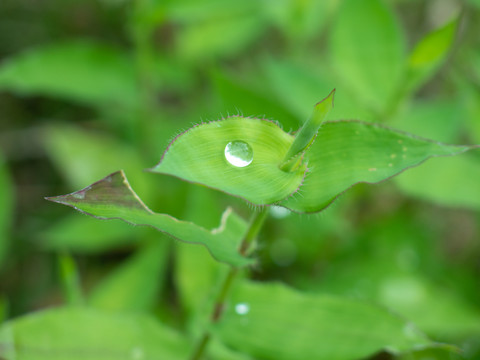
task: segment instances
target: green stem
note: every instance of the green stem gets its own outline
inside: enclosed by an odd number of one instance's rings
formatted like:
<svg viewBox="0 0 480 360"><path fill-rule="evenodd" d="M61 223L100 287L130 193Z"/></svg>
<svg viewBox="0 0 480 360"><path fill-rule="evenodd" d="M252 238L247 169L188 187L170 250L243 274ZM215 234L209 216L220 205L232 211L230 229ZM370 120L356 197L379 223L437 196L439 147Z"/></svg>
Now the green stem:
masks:
<svg viewBox="0 0 480 360"><path fill-rule="evenodd" d="M210 322L214 324L219 321L225 308L226 299L235 280L240 269L231 267L223 283L215 301L213 312L211 313ZM263 225L268 211L268 207L264 207L258 212L254 214L250 223L248 230L243 239L239 249L240 254L245 255L247 252L251 244L255 239ZM190 359L193 360L199 360L204 353L211 338L210 330L206 329L198 342L194 352Z"/></svg>

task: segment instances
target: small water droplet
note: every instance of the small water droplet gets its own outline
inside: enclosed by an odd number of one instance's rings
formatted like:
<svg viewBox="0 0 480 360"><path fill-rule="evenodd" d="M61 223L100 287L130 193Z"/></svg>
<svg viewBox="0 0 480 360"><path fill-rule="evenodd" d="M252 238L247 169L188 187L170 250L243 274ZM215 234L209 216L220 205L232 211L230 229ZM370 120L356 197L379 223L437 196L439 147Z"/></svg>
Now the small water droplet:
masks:
<svg viewBox="0 0 480 360"><path fill-rule="evenodd" d="M270 213L273 218L280 219L284 218L291 214L291 212L289 209L279 206L271 206L270 209Z"/></svg>
<svg viewBox="0 0 480 360"><path fill-rule="evenodd" d="M409 149L407 147L403 146L402 149L403 152L405 152Z"/></svg>
<svg viewBox="0 0 480 360"><path fill-rule="evenodd" d="M392 159L394 159L398 156L395 154L391 154L390 157Z"/></svg>
<svg viewBox="0 0 480 360"><path fill-rule="evenodd" d="M239 303L235 305L235 312L239 315L247 315L250 310L250 306L246 303Z"/></svg>
<svg viewBox="0 0 480 360"><path fill-rule="evenodd" d="M229 142L226 146L224 151L226 160L232 165L236 167L244 167L252 163L253 159L253 151L250 145L243 141L235 141Z"/></svg>

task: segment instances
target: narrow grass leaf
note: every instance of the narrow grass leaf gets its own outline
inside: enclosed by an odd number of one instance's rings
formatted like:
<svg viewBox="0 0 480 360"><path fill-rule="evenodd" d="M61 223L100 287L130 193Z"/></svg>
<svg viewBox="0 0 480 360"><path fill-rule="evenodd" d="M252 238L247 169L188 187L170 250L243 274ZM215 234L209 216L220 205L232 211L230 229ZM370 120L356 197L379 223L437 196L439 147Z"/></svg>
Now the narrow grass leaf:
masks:
<svg viewBox="0 0 480 360"><path fill-rule="evenodd" d="M413 89L425 82L444 61L452 45L457 27L458 23L458 19L455 19L442 27L426 35L416 46L409 57L408 62L407 85L409 89Z"/></svg>
<svg viewBox="0 0 480 360"><path fill-rule="evenodd" d="M146 359L161 359L182 360L187 358L191 347L188 341L179 334L163 326L152 317L145 315L105 313L94 309L78 307L80 308L58 308L31 314L3 324L0 328L0 349L4 358L8 359L43 360L65 360Z"/></svg>
<svg viewBox="0 0 480 360"><path fill-rule="evenodd" d="M236 116L196 126L180 135L169 145L160 162L152 171L175 176L185 180L205 185L245 199L254 204L261 205L270 204L284 199L297 191L303 179L305 171L304 165L294 172L284 172L279 167L293 141L294 137L286 133L277 125L271 121Z"/></svg>
<svg viewBox="0 0 480 360"><path fill-rule="evenodd" d="M308 171L304 182L298 193L282 202L281 205L298 212L316 212L322 210L335 200L339 195L354 185L361 182L376 183L389 178L434 156L448 156L461 153L472 148L468 146L461 146L447 145L416 137L407 133L396 131L376 124L372 124L355 121L326 122L319 132L316 140L307 153Z"/></svg>
<svg viewBox="0 0 480 360"><path fill-rule="evenodd" d="M382 308L363 302L332 296L303 294L278 284L243 283L234 290L228 307L223 318L214 330L216 335L233 348L248 353L257 358L278 360L307 359L351 360L367 357L383 349L396 353L431 344L432 343L411 324Z"/></svg>
<svg viewBox="0 0 480 360"><path fill-rule="evenodd" d="M220 227L211 231L205 229L193 223L179 220L169 215L152 212L140 199L131 188L123 172L118 171L79 191L70 194L47 198L47 200L70 206L86 214L102 219L119 219L135 225L144 225L153 227L160 231L164 232L175 238L186 242L202 244L207 247L213 257L219 261L227 263L233 266L244 266L249 264L253 261L243 257L237 251L240 241L246 229L246 223L228 208L224 213Z"/></svg>

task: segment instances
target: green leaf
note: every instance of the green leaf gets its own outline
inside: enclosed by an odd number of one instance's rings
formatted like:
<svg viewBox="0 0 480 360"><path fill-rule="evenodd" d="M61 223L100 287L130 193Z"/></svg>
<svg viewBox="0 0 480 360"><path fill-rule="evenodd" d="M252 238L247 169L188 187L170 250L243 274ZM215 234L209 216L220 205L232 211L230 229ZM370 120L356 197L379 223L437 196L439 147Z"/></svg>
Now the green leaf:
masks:
<svg viewBox="0 0 480 360"><path fill-rule="evenodd" d="M169 253L168 248L169 243L164 241L154 241L141 249L134 255L117 268L97 285L90 295L88 303L95 308L109 310L120 311L147 311L152 309L155 302L158 298L159 292L165 277L165 270Z"/></svg>
<svg viewBox="0 0 480 360"><path fill-rule="evenodd" d="M458 19L455 19L442 27L426 35L416 46L412 52L408 60L408 69L407 78L408 88L412 89L417 87L426 81L444 61L452 45L457 27L458 23Z"/></svg>
<svg viewBox="0 0 480 360"><path fill-rule="evenodd" d="M376 301L382 304L413 321L424 331L433 336L443 339L451 339L480 333L480 312L475 306L459 296L458 292L444 288L432 281L425 279L420 275L413 276L405 275L386 277L379 283Z"/></svg>
<svg viewBox="0 0 480 360"><path fill-rule="evenodd" d="M478 180L480 177L480 161L477 156L465 156L448 159L433 159L422 166L399 176L396 180L397 185L406 193L412 196L428 200L446 206L471 208L476 209L480 209L480 184Z"/></svg>
<svg viewBox="0 0 480 360"><path fill-rule="evenodd" d="M341 360L364 358L383 349L396 353L432 343L412 325L384 309L369 304L326 295L309 295L300 293L279 284L264 284L244 283L235 289L230 300L231 305L227 308L223 318L214 329L216 336L233 348L263 359L287 360L294 359L318 359Z"/></svg>
<svg viewBox="0 0 480 360"><path fill-rule="evenodd" d="M6 256L8 251L10 239L10 229L13 218L13 193L14 195L13 183L11 182L7 167L2 154L0 154L0 267Z"/></svg>
<svg viewBox="0 0 480 360"><path fill-rule="evenodd" d="M45 95L74 101L94 106L102 106L109 105L134 107L138 99L138 93L133 62L121 52L101 44L85 41L64 43L48 45L31 50L3 62L0 68L0 89L27 95Z"/></svg>
<svg viewBox="0 0 480 360"><path fill-rule="evenodd" d="M165 152L160 162L152 171L176 176L185 180L205 185L245 199L250 202L259 205L270 204L283 199L295 192L303 181L305 166L293 172L283 172L279 167L294 139L291 135L287 134L277 125L271 121L235 116L221 120L203 124L194 127L174 139ZM244 160L241 156L248 156ZM240 162L235 161L240 158Z"/></svg>
<svg viewBox="0 0 480 360"><path fill-rule="evenodd" d="M203 244L217 260L235 266L244 266L250 264L252 261L241 256L237 250L242 236L246 229L246 223L232 212L229 208L224 213L220 227L209 231L193 223L179 220L169 215L152 212L140 199L131 188L125 176L123 171L118 171L83 189L70 194L46 198L48 200L69 206L89 215L102 219L119 219L135 225L144 225L153 227L160 231L164 232L175 238L186 242Z"/></svg>
<svg viewBox="0 0 480 360"><path fill-rule="evenodd" d="M391 99L400 82L403 72L405 47L403 34L390 8L382 0L370 0L366 1L346 0L340 8L337 20L332 29L330 40L331 63L338 75L355 93L365 104L380 112Z"/></svg>
<svg viewBox="0 0 480 360"><path fill-rule="evenodd" d="M472 148L467 146L456 146L433 142L375 124L364 123L356 121L326 122L319 132L317 138L306 154L307 158L308 170L305 180L298 193L282 202L281 205L293 210L301 212L314 212L322 210L335 200L340 194L359 182L376 183L389 178L410 167L415 166L433 156L446 156L458 154Z"/></svg>
<svg viewBox="0 0 480 360"><path fill-rule="evenodd" d="M0 328L0 348L3 352L2 356L8 359L41 360L45 359L54 360L66 360L145 359L186 359L190 350L190 344L178 334L163 326L151 317L146 315L120 314L105 313L97 310L85 308L59 308L31 314L3 324Z"/></svg>

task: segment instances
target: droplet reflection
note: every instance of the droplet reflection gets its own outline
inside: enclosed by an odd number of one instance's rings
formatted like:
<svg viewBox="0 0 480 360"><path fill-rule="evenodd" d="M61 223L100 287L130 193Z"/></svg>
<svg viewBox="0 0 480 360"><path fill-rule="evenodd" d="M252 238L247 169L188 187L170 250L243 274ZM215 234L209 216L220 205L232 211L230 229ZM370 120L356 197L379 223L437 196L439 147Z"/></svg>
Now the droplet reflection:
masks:
<svg viewBox="0 0 480 360"><path fill-rule="evenodd" d="M235 312L239 315L247 315L250 310L250 306L246 303L239 303L235 305Z"/></svg>
<svg viewBox="0 0 480 360"><path fill-rule="evenodd" d="M246 142L237 140L238 141L233 141L228 143L225 148L225 157L228 162L232 165L236 167L243 167L247 166L252 163L253 159L253 151L250 145Z"/></svg>

